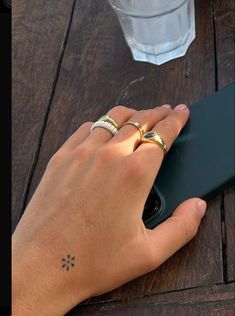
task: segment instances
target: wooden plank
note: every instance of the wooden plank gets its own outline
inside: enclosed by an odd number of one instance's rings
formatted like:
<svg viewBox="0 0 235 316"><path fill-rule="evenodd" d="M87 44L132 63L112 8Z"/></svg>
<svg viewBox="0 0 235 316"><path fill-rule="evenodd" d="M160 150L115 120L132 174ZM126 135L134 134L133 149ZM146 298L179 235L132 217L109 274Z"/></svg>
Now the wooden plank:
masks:
<svg viewBox="0 0 235 316"><path fill-rule="evenodd" d="M234 187L225 191L224 207L225 219L225 252L226 260L225 265L226 263L225 273L226 281L235 281L235 257L234 253L235 245L235 235L234 237L235 231L235 189Z"/></svg>
<svg viewBox="0 0 235 316"><path fill-rule="evenodd" d="M235 31L234 2L233 0L229 0L225 1L216 1L215 6L215 19L216 41L217 54L218 90L229 84L233 83L235 80L234 64L235 56L235 48L234 41ZM224 198L224 213L223 215L225 220L224 235L224 254L225 260L224 264L225 268L224 275L225 281L230 281L235 280L235 260L234 256L235 238L234 230L235 232L235 188L225 191Z"/></svg>
<svg viewBox="0 0 235 316"><path fill-rule="evenodd" d="M183 291L153 295L146 297L140 297L129 300L127 300L116 302L110 302L102 304L80 305L66 315L68 316L89 315L98 316L96 315L135 316L153 315L166 316L170 315L191 316L205 315L208 316L234 316L235 300L235 288L234 283L227 285L216 285L211 287L190 289Z"/></svg>
<svg viewBox="0 0 235 316"><path fill-rule="evenodd" d="M235 24L235 18L234 14L235 4L233 0L228 0L224 1L215 1L215 21L216 39L217 59L218 81L218 88L220 89L229 84L235 81L234 63L235 57L235 46L234 42Z"/></svg>
<svg viewBox="0 0 235 316"><path fill-rule="evenodd" d="M13 231L17 223L24 201L24 196L27 190L27 185L37 156L37 152L44 122L46 117L53 89L59 62L61 56L72 11L73 1L69 0L35 0L33 1L19 0L14 3L12 11L13 22L12 27L12 66L13 70L12 79L12 87L13 91L12 98L13 103L12 112L12 139L13 143L12 150L12 211Z"/></svg>
<svg viewBox="0 0 235 316"><path fill-rule="evenodd" d="M166 102L173 104L185 102L190 104L214 92L215 88L212 15L211 14L211 1L196 1L197 39L191 46L185 57L165 64L159 67L146 63L134 62L124 39L118 22L107 1L103 0L90 1L82 0L76 3L75 12L56 90L44 135L41 150L31 186L29 198L31 197L42 176L49 158L61 145L84 121L95 120L117 103L131 105L138 109L148 108ZM218 196L209 202L208 211L200 230L196 238L158 269L111 292L97 299L98 300L120 299L148 293L160 292L222 282L222 263L220 209L220 200Z"/></svg>

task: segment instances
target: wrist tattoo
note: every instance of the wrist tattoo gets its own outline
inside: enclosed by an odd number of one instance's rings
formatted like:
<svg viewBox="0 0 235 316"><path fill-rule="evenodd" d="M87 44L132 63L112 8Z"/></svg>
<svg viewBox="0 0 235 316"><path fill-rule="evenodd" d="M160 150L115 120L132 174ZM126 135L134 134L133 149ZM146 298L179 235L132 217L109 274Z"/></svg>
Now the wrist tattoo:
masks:
<svg viewBox="0 0 235 316"><path fill-rule="evenodd" d="M61 259L62 263L61 262L62 266L62 269L66 269L64 270L69 271L69 269L75 266L75 259L74 255L73 257L69 254L68 253L67 257Z"/></svg>

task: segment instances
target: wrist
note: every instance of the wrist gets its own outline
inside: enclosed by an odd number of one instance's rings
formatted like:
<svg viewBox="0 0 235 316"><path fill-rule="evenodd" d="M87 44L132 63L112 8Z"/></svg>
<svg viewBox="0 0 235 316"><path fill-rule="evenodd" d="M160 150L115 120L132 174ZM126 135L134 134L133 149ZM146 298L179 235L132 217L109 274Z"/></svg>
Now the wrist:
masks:
<svg viewBox="0 0 235 316"><path fill-rule="evenodd" d="M14 316L32 316L43 316L64 315L75 306L89 297L89 291L86 287L86 278L73 271L66 271L62 270L60 264L55 264L54 256L51 252L49 256L45 254L46 252L36 248L31 249L28 247L27 251L21 251L19 246L16 253L13 246L12 283L12 308ZM76 266L76 271L80 269Z"/></svg>
<svg viewBox="0 0 235 316"><path fill-rule="evenodd" d="M75 306L90 297L87 291L81 286L78 290L78 286L73 287L73 284L63 283L57 281L49 277L44 279L42 276L37 276L32 270L33 278L30 270L23 278L14 272L13 271L12 278L13 276L12 289L12 314L15 316L32 316L43 316L64 315ZM80 282L76 278L76 283Z"/></svg>

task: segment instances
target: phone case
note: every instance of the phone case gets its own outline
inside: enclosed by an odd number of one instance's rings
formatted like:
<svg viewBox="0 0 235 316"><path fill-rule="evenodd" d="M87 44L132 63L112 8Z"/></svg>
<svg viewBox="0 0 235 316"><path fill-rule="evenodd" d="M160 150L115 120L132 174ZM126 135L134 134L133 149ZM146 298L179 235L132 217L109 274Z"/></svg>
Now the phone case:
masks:
<svg viewBox="0 0 235 316"><path fill-rule="evenodd" d="M178 205L185 200L192 197L200 197L206 200L235 183L234 160L235 160L234 153L235 148L234 139L234 84L232 84L190 107L191 114L188 122L180 134L167 154L164 160L145 205L143 216L144 225L148 228L152 228L169 217Z"/></svg>

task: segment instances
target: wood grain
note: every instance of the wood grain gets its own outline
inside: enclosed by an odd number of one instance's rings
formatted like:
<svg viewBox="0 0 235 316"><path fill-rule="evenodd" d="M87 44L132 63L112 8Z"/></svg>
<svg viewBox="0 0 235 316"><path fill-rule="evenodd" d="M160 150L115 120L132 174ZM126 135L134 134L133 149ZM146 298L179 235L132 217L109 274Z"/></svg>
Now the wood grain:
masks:
<svg viewBox="0 0 235 316"><path fill-rule="evenodd" d="M209 316L233 316L235 307L235 287L233 283L228 285L216 285L211 287L190 289L184 291L180 291L148 296L150 297L138 297L133 299L116 302L111 302L102 304L82 305L77 307L66 315L68 316L95 315L135 316L150 315L169 316L167 315L194 316L202 315Z"/></svg>
<svg viewBox="0 0 235 316"><path fill-rule="evenodd" d="M229 84L233 83L235 80L234 63L235 65L235 46L234 42L235 34L234 0L228 0L226 1L216 1L215 6L215 25L216 37L217 59L217 73L218 90ZM224 214L225 226L223 227L224 239L224 265L225 269L224 274L225 281L235 281L235 258L234 254L235 244L235 188L232 188L224 192Z"/></svg>
<svg viewBox="0 0 235 316"><path fill-rule="evenodd" d="M235 16L234 14L235 4L233 0L228 0L224 1L215 1L215 21L216 41L217 59L218 81L218 88L220 89L229 84L234 82L235 80L234 64L235 60L235 45L234 41L235 33Z"/></svg>
<svg viewBox="0 0 235 316"><path fill-rule="evenodd" d="M226 266L225 276L226 280L224 281L234 282L235 280L235 255L234 251L235 247L235 197L235 189L234 187L225 191L224 211L225 215L225 232L224 230L225 236L225 243L224 248L225 246L225 252L226 262L224 263Z"/></svg>
<svg viewBox="0 0 235 316"><path fill-rule="evenodd" d="M54 82L68 27L72 10L73 1L69 0L37 0L31 1L19 0L14 3L12 15L13 19L12 28L12 66L13 70L12 79L12 87L13 91L12 100L12 165L12 221L13 231L18 221L20 213L24 203L24 197L27 192L27 185L37 157L37 153L40 139L54 87Z"/></svg>
<svg viewBox="0 0 235 316"><path fill-rule="evenodd" d="M215 92L213 27L210 1L196 1L197 38L190 47L186 56L158 67L147 63L134 62L124 39L118 22L113 12L105 0L88 1L82 0L77 2L68 41L45 132L43 136L41 149L30 190L29 200L32 195L42 176L49 158L62 144L84 121L95 120L107 111L114 105L119 103L132 106L138 109L143 109L164 103L176 104L186 102L190 104ZM207 214L196 238L158 269L140 278L129 283L114 291L91 301L117 299L131 297L145 293L153 293L218 283L222 282L222 262L221 239L220 206L220 199L217 197L210 201Z"/></svg>

